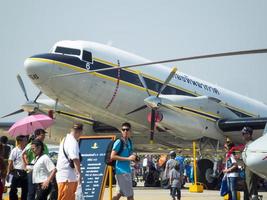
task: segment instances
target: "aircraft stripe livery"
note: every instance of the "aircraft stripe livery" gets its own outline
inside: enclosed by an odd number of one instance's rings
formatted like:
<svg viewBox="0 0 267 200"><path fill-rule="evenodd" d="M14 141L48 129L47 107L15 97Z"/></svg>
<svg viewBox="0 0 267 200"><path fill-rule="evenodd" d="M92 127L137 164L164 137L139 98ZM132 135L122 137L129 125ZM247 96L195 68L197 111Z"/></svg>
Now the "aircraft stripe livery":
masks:
<svg viewBox="0 0 267 200"><path fill-rule="evenodd" d="M118 128L122 122L127 121L132 122L135 132L148 133L151 129L149 120L147 120L148 113L156 111L161 116L160 120L156 121L156 127L161 130L181 138L190 140L205 137L215 139L220 141L224 141L225 137L229 137L234 141L240 141L240 126L230 129L234 131L223 131L220 127L220 120L228 120L229 121L241 118L247 119L267 117L267 106L263 103L222 88L178 71L171 76L171 68L165 66L160 64L121 69L120 66L124 66L150 62L149 60L116 48L109 46L92 42L80 41L60 41L55 44L49 53L35 55L26 59L25 64L27 74L35 85L45 94L51 98L58 101L62 104L75 110L79 113L90 114L93 119ZM255 122L250 125L257 127L256 136L260 136L261 132L264 127L260 126ZM105 69L110 67L114 68L103 71L94 71L100 69ZM168 76L172 77L169 81L165 81ZM245 119L242 125L247 124ZM79 74L74 74L77 72L82 72ZM224 126L228 125L224 121Z"/></svg>

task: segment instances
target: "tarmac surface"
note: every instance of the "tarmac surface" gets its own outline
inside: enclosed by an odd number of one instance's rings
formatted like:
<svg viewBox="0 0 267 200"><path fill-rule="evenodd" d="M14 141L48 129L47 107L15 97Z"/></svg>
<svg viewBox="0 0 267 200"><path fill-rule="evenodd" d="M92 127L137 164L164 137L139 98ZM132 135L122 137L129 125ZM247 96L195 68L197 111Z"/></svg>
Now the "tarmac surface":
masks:
<svg viewBox="0 0 267 200"><path fill-rule="evenodd" d="M134 199L137 200L172 200L171 196L169 194L169 190L156 187L148 187L136 186L138 187L134 187ZM188 188L186 188L181 190L181 200L216 200L223 199L225 198L221 197L218 190L204 190L203 193L191 193ZM109 195L109 188L106 188L104 195L103 200L110 200ZM263 200L267 200L267 192L259 192L259 195L263 195ZM8 193L4 193L4 200L8 200ZM113 195L114 195L116 191L116 187L113 187L113 191L112 189ZM241 192L241 196L240 200L243 200L243 192ZM124 200L128 198L122 197L121 200Z"/></svg>
<svg viewBox="0 0 267 200"><path fill-rule="evenodd" d="M136 186L138 187L134 187L134 199L137 200L172 200L172 198L169 194L169 190L160 188L146 187ZM220 196L220 194L218 190L204 190L203 193L191 193L188 188L186 188L181 190L181 200L213 200L224 199L224 198ZM103 200L110 200L109 197L109 191L108 187L105 191ZM259 195L263 195L263 200L267 200L267 192L259 192ZM240 200L243 200L243 192L240 192L241 195ZM113 194L115 194L117 188L113 188ZM122 200L126 199L128 198L123 197Z"/></svg>

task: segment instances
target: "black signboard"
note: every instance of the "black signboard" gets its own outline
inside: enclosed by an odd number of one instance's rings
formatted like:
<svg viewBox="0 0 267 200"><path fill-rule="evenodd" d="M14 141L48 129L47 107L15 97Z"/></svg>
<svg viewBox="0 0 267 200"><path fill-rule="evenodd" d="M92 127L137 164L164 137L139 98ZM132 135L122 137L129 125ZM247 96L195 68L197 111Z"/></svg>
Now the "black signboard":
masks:
<svg viewBox="0 0 267 200"><path fill-rule="evenodd" d="M80 151L82 158L81 164L82 184L82 189L84 196L85 200L89 199L92 200L99 200L103 198L103 194L105 187L105 181L107 176L108 168L104 160L107 147L110 142L114 140L115 136L85 136L80 138L79 147L80 145Z"/></svg>

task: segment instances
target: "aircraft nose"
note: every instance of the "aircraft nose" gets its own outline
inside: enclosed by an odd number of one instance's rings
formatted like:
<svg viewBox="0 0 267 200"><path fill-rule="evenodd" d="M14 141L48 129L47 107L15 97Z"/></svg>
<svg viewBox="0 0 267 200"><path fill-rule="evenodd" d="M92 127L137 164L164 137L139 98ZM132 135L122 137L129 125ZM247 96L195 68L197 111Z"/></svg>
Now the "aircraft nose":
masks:
<svg viewBox="0 0 267 200"><path fill-rule="evenodd" d="M49 81L49 79L53 74L53 67L54 63L52 60L46 59L37 56L33 56L31 57L26 59L24 63L24 66L26 70L26 72L28 76L34 84L40 84L44 82Z"/></svg>

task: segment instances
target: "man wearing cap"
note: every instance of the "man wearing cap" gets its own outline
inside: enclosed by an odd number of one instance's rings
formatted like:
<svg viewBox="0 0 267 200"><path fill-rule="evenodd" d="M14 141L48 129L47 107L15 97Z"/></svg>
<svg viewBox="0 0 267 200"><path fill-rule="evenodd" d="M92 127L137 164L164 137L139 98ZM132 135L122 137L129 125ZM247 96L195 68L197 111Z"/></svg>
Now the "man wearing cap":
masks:
<svg viewBox="0 0 267 200"><path fill-rule="evenodd" d="M32 142L28 143L23 152L23 160L26 166L27 166L28 175L28 191L27 200L34 200L35 198L35 187L32 181L32 176L33 162L35 159L35 155L32 150L31 147L31 143ZM47 132L43 129L37 129L34 131L33 138L41 141L44 142L45 138L45 136ZM49 152L47 145L44 143L44 154L48 154Z"/></svg>
<svg viewBox="0 0 267 200"><path fill-rule="evenodd" d="M75 194L77 187L77 186L81 184L81 177L79 149L78 141L80 136L81 136L83 129L83 125L79 123L77 123L73 125L73 126L70 133L66 135L66 136L62 141L59 148L58 158L57 163L57 167L56 165L57 171L56 178L58 186L58 200L75 200Z"/></svg>
<svg viewBox="0 0 267 200"><path fill-rule="evenodd" d="M258 194L257 185L257 175L252 172L248 167L244 165L245 171L245 179L244 196L244 200L250 200L257 199ZM245 147L246 149L248 145L253 142L252 138L253 130L251 127L244 127L241 132L245 141ZM242 157L244 157L244 155L242 152Z"/></svg>

